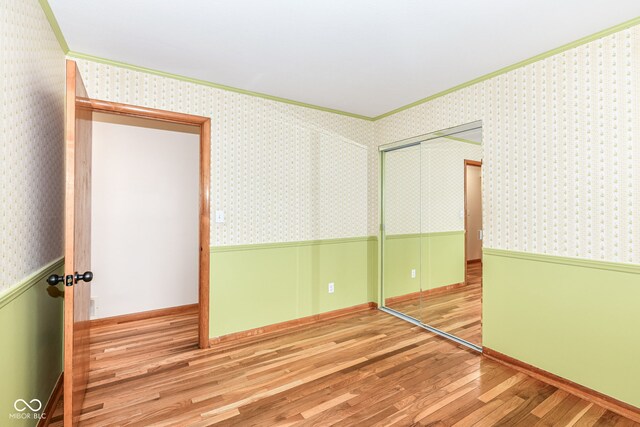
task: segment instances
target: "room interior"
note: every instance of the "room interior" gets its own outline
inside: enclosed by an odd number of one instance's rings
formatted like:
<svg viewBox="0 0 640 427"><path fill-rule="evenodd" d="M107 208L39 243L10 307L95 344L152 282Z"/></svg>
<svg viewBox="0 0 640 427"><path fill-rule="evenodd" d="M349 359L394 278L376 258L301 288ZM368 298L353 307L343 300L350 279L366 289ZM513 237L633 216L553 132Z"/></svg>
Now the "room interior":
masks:
<svg viewBox="0 0 640 427"><path fill-rule="evenodd" d="M640 4L633 1L506 2L323 1L163 2L141 1L2 0L2 96L0 336L0 426L132 425L640 425L640 341L635 338L640 290Z"/></svg>

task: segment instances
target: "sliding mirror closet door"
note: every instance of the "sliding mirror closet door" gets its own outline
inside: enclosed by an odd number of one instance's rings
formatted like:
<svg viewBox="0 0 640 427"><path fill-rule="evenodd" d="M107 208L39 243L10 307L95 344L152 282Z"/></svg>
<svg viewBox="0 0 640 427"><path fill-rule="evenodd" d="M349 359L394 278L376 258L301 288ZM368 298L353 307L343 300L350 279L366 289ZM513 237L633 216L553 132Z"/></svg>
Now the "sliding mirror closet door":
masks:
<svg viewBox="0 0 640 427"><path fill-rule="evenodd" d="M465 203L467 198L476 202L481 200L479 166L473 171L468 170L469 165L480 165L482 155L481 138L481 129L477 126L471 129L467 126L434 133L421 143L421 186L422 272L422 297L420 321L424 324L476 346L481 346L481 284L477 281L470 281L467 275L468 268L467 255L470 244L474 246L472 256L477 258L481 252L481 230L479 230L478 211L474 209L472 222L469 216L470 212ZM467 194L465 181L467 177L474 182L473 194ZM473 223L474 229L470 234L466 229L466 223Z"/></svg>
<svg viewBox="0 0 640 427"><path fill-rule="evenodd" d="M422 312L420 293L421 289L421 254L422 248L421 231L421 148L419 144L411 146L383 152L383 219L384 229L382 234L383 244L382 280L383 303L385 307L419 320Z"/></svg>

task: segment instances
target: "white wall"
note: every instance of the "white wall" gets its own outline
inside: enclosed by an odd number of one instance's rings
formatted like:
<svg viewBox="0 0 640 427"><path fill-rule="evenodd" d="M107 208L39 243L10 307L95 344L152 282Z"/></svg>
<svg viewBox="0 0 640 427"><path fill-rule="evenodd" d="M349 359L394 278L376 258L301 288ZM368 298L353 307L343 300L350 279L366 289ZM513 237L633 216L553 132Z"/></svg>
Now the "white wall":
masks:
<svg viewBox="0 0 640 427"><path fill-rule="evenodd" d="M92 267L95 277L92 288L92 295L96 300L96 318L100 318L188 304L197 303L198 280L199 138L197 129L146 120L125 118L113 115L94 114L93 141L92 232Z"/></svg>

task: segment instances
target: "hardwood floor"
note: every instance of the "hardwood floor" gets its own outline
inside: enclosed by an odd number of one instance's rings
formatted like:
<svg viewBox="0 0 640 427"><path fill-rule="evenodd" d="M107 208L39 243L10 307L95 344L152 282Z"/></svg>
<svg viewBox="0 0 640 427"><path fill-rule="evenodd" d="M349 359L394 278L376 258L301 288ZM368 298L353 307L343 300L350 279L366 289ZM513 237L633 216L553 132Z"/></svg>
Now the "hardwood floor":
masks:
<svg viewBox="0 0 640 427"><path fill-rule="evenodd" d="M382 426L398 425L465 426L475 425L534 426L625 426L638 425L615 414L456 345L449 341L377 310L371 310L293 330L261 336L205 350L197 349L197 317L195 313L168 316L94 328L91 340L92 367L80 425L95 426L129 425L180 426L230 425L239 426L303 425ZM62 425L59 405L51 426Z"/></svg>
<svg viewBox="0 0 640 427"><path fill-rule="evenodd" d="M478 261L472 261L467 264L467 280L468 284L474 285L481 285L482 281L482 263Z"/></svg>
<svg viewBox="0 0 640 427"><path fill-rule="evenodd" d="M433 295L424 295L389 305L392 309L408 315L426 324L456 336L477 345L482 345L481 326L482 264L478 262L468 264L468 270L467 285L458 287Z"/></svg>

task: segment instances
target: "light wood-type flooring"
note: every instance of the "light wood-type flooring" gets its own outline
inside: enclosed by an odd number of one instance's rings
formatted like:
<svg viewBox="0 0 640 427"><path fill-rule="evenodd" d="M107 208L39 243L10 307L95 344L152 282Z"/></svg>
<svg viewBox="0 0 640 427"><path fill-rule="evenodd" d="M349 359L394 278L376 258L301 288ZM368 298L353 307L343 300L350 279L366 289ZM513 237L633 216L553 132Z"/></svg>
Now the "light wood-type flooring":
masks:
<svg viewBox="0 0 640 427"><path fill-rule="evenodd" d="M389 426L394 425L475 426L632 426L632 422L602 408L481 356L420 328L377 310L371 310L303 327L203 350L197 348L197 321L195 312L92 329L90 379L80 425L95 426L129 425L146 426L202 426L206 425L263 426L281 425L336 426ZM61 405L57 406L51 426L61 426Z"/></svg>

